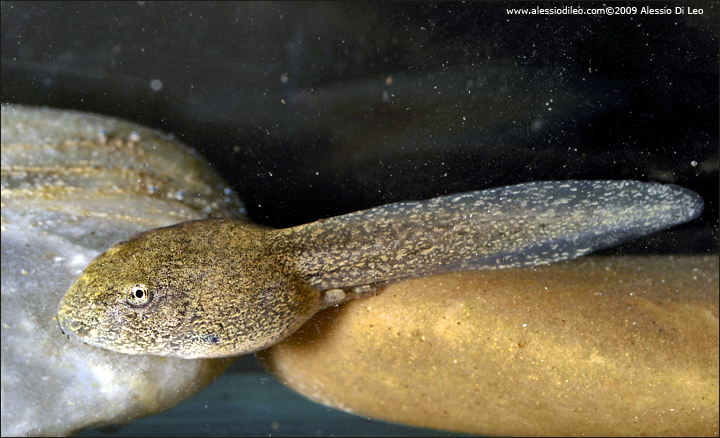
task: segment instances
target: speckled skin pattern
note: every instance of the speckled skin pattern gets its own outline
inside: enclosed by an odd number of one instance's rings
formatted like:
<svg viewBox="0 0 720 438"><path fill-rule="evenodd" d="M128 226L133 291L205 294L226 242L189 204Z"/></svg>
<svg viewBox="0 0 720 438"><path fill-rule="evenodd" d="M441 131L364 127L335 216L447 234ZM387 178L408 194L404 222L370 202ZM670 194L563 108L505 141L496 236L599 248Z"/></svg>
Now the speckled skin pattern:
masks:
<svg viewBox="0 0 720 438"><path fill-rule="evenodd" d="M630 181L561 181L532 183L448 196L417 202L400 202L277 231L235 218L192 221L144 232L116 244L93 261L64 296L59 309L59 320L64 332L93 345L128 354L150 354L188 358L234 356L263 349L284 339L322 308L338 302L325 297L324 291L340 289L348 290L347 299L363 296L358 287L404 278L465 269L485 269L539 265L573 258L690 220L702 213L703 201L696 193L678 186Z"/></svg>

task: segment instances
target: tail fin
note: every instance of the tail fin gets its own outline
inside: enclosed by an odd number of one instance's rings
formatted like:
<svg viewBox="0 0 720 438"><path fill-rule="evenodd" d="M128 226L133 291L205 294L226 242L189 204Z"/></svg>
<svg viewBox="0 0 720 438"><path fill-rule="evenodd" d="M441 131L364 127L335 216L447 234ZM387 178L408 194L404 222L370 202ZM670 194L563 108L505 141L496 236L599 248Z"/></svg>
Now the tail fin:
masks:
<svg viewBox="0 0 720 438"><path fill-rule="evenodd" d="M539 265L573 258L694 219L703 211L703 201L696 193L678 186L632 181L552 181L529 183L487 190L451 195L418 202L399 202L278 231L277 246L288 246L297 269L318 289L338 288L457 270L502 268Z"/></svg>

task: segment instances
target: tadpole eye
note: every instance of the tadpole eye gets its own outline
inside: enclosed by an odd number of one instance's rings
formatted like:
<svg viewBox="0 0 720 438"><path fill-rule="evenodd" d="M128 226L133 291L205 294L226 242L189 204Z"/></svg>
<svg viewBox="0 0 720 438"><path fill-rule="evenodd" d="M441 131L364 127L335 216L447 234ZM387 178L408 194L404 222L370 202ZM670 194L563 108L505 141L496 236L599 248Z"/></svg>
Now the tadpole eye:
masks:
<svg viewBox="0 0 720 438"><path fill-rule="evenodd" d="M134 284L129 287L127 291L127 296L126 300L127 304L134 308L138 308L143 307L147 305L151 302L153 297L152 292L148 289L146 285L142 284Z"/></svg>

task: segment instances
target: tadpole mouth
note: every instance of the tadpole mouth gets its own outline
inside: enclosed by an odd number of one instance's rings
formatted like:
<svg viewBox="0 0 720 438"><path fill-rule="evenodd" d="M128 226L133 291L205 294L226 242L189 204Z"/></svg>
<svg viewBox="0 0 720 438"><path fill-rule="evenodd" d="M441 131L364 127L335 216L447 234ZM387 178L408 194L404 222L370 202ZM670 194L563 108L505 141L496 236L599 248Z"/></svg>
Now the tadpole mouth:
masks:
<svg viewBox="0 0 720 438"><path fill-rule="evenodd" d="M83 331L81 329L82 324L75 320L71 318L67 318L66 316L62 316L58 317L60 328L63 334L74 337L80 338L79 332Z"/></svg>
<svg viewBox="0 0 720 438"><path fill-rule="evenodd" d="M57 316L61 331L66 335L80 340L84 342L88 342L87 339L92 331L93 324L78 317L81 313L81 309L77 307L69 291L63 298L60 303Z"/></svg>

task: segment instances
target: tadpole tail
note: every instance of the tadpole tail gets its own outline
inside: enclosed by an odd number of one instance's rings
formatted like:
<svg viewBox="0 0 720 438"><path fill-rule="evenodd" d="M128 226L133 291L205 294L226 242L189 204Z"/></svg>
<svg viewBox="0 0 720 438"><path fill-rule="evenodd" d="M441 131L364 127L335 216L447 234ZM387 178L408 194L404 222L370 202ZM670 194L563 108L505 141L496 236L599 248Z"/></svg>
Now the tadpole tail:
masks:
<svg viewBox="0 0 720 438"><path fill-rule="evenodd" d="M292 257L295 267L318 289L338 288L463 269L489 269L540 265L574 258L697 218L703 210L703 201L696 193L676 185L630 181L552 181L528 183L494 189L451 195L418 202L399 202L278 231L278 236Z"/></svg>

